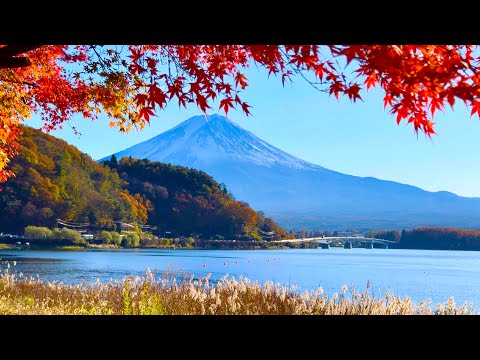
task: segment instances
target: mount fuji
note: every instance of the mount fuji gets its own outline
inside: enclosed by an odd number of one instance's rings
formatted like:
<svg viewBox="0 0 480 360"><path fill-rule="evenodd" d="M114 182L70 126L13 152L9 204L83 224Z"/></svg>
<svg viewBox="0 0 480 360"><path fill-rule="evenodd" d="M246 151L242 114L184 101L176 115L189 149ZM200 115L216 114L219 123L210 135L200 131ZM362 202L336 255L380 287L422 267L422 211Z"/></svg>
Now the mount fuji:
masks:
<svg viewBox="0 0 480 360"><path fill-rule="evenodd" d="M284 226L294 229L336 229L409 228L421 226L480 227L480 198L461 197L449 192L429 192L414 186L368 177L353 176L330 170L295 157L267 143L228 119L219 115L193 117L165 132L115 154L117 158L130 157L174 164L202 170L214 177L219 182L224 183L236 199L248 202L254 209L263 211ZM108 160L109 156L98 161Z"/></svg>

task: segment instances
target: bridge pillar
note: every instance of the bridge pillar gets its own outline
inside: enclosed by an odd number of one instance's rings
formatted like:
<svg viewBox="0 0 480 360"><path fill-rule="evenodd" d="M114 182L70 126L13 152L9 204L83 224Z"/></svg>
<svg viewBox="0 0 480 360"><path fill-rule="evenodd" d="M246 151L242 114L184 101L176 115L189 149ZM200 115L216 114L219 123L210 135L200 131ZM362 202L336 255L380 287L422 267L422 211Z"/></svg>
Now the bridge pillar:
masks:
<svg viewBox="0 0 480 360"><path fill-rule="evenodd" d="M388 244L387 246L386 244L382 246L382 248L387 249L388 249Z"/></svg>
<svg viewBox="0 0 480 360"><path fill-rule="evenodd" d="M345 242L344 245L344 249L352 249L352 243L348 242Z"/></svg>
<svg viewBox="0 0 480 360"><path fill-rule="evenodd" d="M365 248L368 249L372 249L374 248L373 243L374 242L367 243L367 241L364 245Z"/></svg>
<svg viewBox="0 0 480 360"><path fill-rule="evenodd" d="M326 243L321 243L320 246L322 249L330 249L330 244Z"/></svg>

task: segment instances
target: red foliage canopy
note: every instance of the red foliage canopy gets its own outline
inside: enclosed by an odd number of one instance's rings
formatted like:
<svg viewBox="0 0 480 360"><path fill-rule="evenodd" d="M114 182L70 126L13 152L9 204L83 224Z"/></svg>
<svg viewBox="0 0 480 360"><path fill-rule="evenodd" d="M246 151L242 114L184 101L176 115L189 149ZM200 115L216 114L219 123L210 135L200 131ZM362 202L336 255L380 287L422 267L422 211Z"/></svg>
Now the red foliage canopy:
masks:
<svg viewBox="0 0 480 360"><path fill-rule="evenodd" d="M436 110L443 110L446 103L453 106L457 100L463 101L472 113L480 116L480 89L479 56L475 54L476 47L468 45L353 45L349 46L285 45L144 45L119 46L72 46L46 45L27 51L31 66L9 64L0 56L0 183L14 174L5 169L8 162L16 153L18 146L15 140L19 134L17 125L34 112L40 114L46 131L59 127L76 113L81 113L86 118L94 119L103 111L111 120L110 125L128 133L132 126L142 129L158 109L165 108L172 100L183 106L192 103L206 113L215 99L219 99L219 107L227 114L230 109L238 107L248 115L250 106L239 96L249 83L242 70L254 63L271 74L279 75L283 83L300 74L315 87L337 97L344 95L353 101L361 99L360 90L378 86L384 91L384 107L388 105L397 122L404 120L413 124L415 131L422 131L429 136L434 135L433 118ZM347 72L345 65L352 62L356 65Z"/></svg>

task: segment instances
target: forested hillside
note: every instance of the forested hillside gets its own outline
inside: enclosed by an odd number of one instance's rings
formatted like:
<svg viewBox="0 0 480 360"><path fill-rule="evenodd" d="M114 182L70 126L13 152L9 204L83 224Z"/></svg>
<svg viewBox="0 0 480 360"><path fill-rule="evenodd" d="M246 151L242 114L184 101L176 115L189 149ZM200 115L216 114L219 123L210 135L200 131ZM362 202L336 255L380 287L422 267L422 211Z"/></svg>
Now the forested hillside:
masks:
<svg viewBox="0 0 480 360"><path fill-rule="evenodd" d="M90 157L64 141L29 127L21 127L24 134L21 139L20 154L11 162L11 168L17 175L5 183L0 194L0 232L20 232L26 225L55 226L57 218L79 222L88 222L98 226L113 226L112 220L144 223L147 219L147 210L141 197L128 192L117 173L97 163Z"/></svg>
<svg viewBox="0 0 480 360"><path fill-rule="evenodd" d="M154 224L164 231L173 231L178 235L188 236L195 234L205 238L215 237L219 235L227 239L261 239L258 229L267 232L275 232L275 238L283 238L288 234L272 220L253 210L247 203L234 200L224 185L218 183L210 176L203 171L157 162L127 158L123 158L119 161L114 157L109 161L103 162L106 166L117 170L122 180L126 180L128 192L142 194L145 203L149 204L148 219L149 224Z"/></svg>
<svg viewBox="0 0 480 360"><path fill-rule="evenodd" d="M118 161L114 158L101 164L64 141L29 127L22 127L23 132L20 153L12 162L10 167L17 175L5 183L0 193L0 232L19 233L28 225L54 227L58 218L74 222L89 223L97 227L113 228L115 220L142 225L146 223L158 227L158 231L169 231L173 234L189 236L193 234L206 238L217 236L232 239L260 239L258 230L275 232L275 238L287 236L286 232L270 219L253 210L248 204L234 200L223 185L218 184L213 178L201 171L145 160L125 158Z"/></svg>

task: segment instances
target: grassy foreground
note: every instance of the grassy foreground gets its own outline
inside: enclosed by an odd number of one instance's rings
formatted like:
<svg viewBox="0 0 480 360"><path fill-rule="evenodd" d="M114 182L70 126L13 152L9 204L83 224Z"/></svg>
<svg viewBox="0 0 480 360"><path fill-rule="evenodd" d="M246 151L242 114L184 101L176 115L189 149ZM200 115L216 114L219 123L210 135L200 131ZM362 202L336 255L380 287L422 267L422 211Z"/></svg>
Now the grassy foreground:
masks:
<svg viewBox="0 0 480 360"><path fill-rule="evenodd" d="M26 277L21 274L11 273L11 265L7 264L0 276L0 314L142 314L146 315L163 314L271 314L288 315L292 314L373 315L446 314L474 314L474 310L465 305L457 307L452 297L446 304L440 304L433 308L425 301L415 304L408 297L401 299L387 292L383 298L375 299L367 292L358 293L353 290L350 295L346 295L347 287L343 285L341 295L335 294L331 297L324 294L321 288L315 291L299 293L292 289L269 282L262 285L241 277L237 280L225 277L215 284L210 283L208 277L195 280L183 273L179 274L167 270L159 279L148 269L144 277L130 277L117 282L69 285L58 282L45 282L38 278Z"/></svg>

